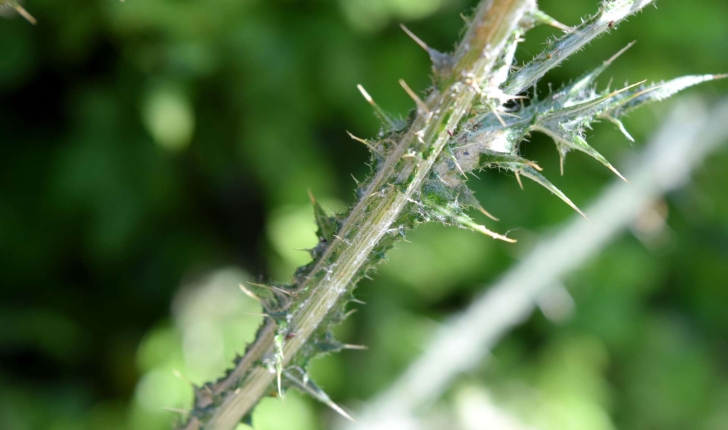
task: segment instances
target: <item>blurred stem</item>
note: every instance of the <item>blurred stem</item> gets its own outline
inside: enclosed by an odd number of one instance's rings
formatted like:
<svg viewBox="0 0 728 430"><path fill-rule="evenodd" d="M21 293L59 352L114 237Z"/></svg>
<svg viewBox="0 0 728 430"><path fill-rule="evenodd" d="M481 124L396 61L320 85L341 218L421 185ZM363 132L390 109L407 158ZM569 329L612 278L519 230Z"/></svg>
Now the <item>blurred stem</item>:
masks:
<svg viewBox="0 0 728 430"><path fill-rule="evenodd" d="M462 41L456 50L452 70L441 91L433 90L418 111L408 130L404 132L361 198L355 205L336 237L327 248L323 256L305 277L306 281L298 287L300 291L311 290L308 300L294 312L290 321L290 330L297 335L286 341L283 350L284 359L283 366L295 355L342 297L349 293L374 249L430 174L433 165L449 139L448 131L454 130L473 104L476 94L473 88L480 87L491 78L493 67L502 54L507 40L513 33L525 13L535 7L535 0L484 0L478 6ZM261 329L255 342L239 365L228 378L216 384L215 390L229 391L221 405L215 408L209 421L204 426L205 430L233 430L243 417L269 392L277 376L259 364L274 350L275 325L267 321ZM202 428L203 424L193 417L184 428L189 430Z"/></svg>
<svg viewBox="0 0 728 430"><path fill-rule="evenodd" d="M456 376L473 368L511 328L526 320L533 310L539 297L594 255L638 217L642 210L667 192L687 183L692 170L728 138L728 99L718 103L708 111L702 103L694 100L677 105L659 131L655 134L629 171L632 184L618 181L602 193L599 199L587 209L593 222L576 217L551 236L544 239L519 263L512 268L463 312L441 327L424 352L390 388L375 399L357 423L348 423L340 427L349 430L381 428L396 428L402 430L421 428L415 419L415 412L437 400Z"/></svg>

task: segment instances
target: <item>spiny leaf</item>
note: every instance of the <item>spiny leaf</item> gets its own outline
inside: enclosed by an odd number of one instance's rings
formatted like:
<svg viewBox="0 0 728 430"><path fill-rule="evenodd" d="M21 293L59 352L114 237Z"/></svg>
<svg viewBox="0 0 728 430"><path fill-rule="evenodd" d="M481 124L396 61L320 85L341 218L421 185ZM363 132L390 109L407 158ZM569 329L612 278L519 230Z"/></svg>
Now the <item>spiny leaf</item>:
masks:
<svg viewBox="0 0 728 430"><path fill-rule="evenodd" d="M285 377L299 388L324 404L345 418L351 421L355 421L352 417L339 406L331 400L327 394L305 375L301 380L288 371L285 372Z"/></svg>
<svg viewBox="0 0 728 430"><path fill-rule="evenodd" d="M481 168L494 167L498 167L503 164L515 164L529 166L539 171L543 170L535 162L525 159L517 155L492 151L484 151L480 156L479 162Z"/></svg>
<svg viewBox="0 0 728 430"><path fill-rule="evenodd" d="M508 81L501 87L506 94L518 94L532 86L551 69L592 41L596 37L612 28L616 24L648 5L654 2L654 0L612 0L603 2L599 13L589 18L570 32L555 41L530 62L509 77Z"/></svg>
<svg viewBox="0 0 728 430"><path fill-rule="evenodd" d="M604 118L608 120L613 123L617 127L620 132L622 132L625 137L632 142L635 142L634 138L631 135L626 129L623 123L618 119L613 117L607 113L600 115L601 118Z"/></svg>
<svg viewBox="0 0 728 430"><path fill-rule="evenodd" d="M541 185L550 191L566 203L585 218L589 219L564 193L556 187L546 178L533 167L526 165L513 165L510 170L516 171Z"/></svg>
<svg viewBox="0 0 728 430"><path fill-rule="evenodd" d="M550 123L543 125L535 125L533 130L541 132L554 139L557 143L570 149L575 149L583 152L589 155L599 161L605 166L611 170L622 179L628 182L608 161L608 160L593 148L577 133L567 129L560 125ZM560 153L562 157L562 162L565 154L560 146Z"/></svg>
<svg viewBox="0 0 728 430"><path fill-rule="evenodd" d="M506 154L496 154L482 154L481 158L484 167L492 167L502 168L513 172L517 175L523 175L543 186L561 199L581 215L587 218L585 214L561 191L539 172L541 168L533 162L514 155Z"/></svg>
<svg viewBox="0 0 728 430"><path fill-rule="evenodd" d="M576 122L589 122L598 114L625 103L632 98L637 97L639 93L628 93L629 90L646 82L642 81L626 87L592 99L551 111L537 119L539 124L559 122L557 123ZM624 97L616 97L623 93L628 95ZM652 91L652 89L644 89L640 91Z"/></svg>
<svg viewBox="0 0 728 430"><path fill-rule="evenodd" d="M499 219L484 209L481 204L474 195L472 191L464 184L461 186L462 190L459 195L463 204L476 209L482 213L489 218L495 221L499 221Z"/></svg>
<svg viewBox="0 0 728 430"><path fill-rule="evenodd" d="M273 393L275 384L280 395L293 384L348 417L346 413L309 380L305 370L310 359L328 352L357 347L336 342L330 328L346 318L346 305L354 285L378 262L383 260L386 251L418 222L436 220L449 225L467 228L510 243L515 241L479 225L463 211L469 205L486 213L464 183L464 175L482 167L501 168L514 172L520 183L521 174L545 187L583 216L578 207L539 172L538 164L518 156L519 145L533 129L553 136L562 159L569 150L576 149L586 153L618 172L582 138L581 131L600 116L620 123L615 117L652 100L659 100L689 86L720 76L686 77L665 84L601 93L595 90L595 80L623 50L560 91L539 102L535 92L529 103L508 103L575 51L654 0L604 0L598 13L571 29L536 11L523 20L524 13L536 6L534 0L510 2L510 22L499 18L474 20L453 57L441 54L404 29L432 58L436 76L426 104L402 81L402 86L418 104L411 125L423 122L437 132L424 134L425 127L381 136L371 140L357 139L373 150L373 175L358 188L358 201L347 217L333 218L311 196L320 242L312 252L313 262L296 270L292 286L278 290L276 286L243 291L262 302L265 321L244 357L236 359L235 369L209 387L215 390L195 390L196 400L191 416L204 422L224 423L226 429L235 427L229 418L246 415L261 396ZM512 74L515 50L529 24L529 19L554 25L570 32L553 42L532 61ZM377 105L363 87L358 88L384 123L386 131L402 131L407 124L393 118ZM433 167L429 156L422 158L428 163L413 163L411 148L419 147L415 139L437 158ZM475 37L481 33L498 43L473 49ZM404 207L397 193L404 182L411 185L404 197L416 208ZM250 400L232 416L229 400L245 397ZM472 58L487 58L488 66L474 68ZM484 0L478 10L485 13L494 2ZM447 152L443 149L445 130L451 135ZM492 28L504 30L497 38L488 36ZM438 74L448 74L443 81Z"/></svg>
<svg viewBox="0 0 728 430"><path fill-rule="evenodd" d="M619 117L630 111L649 103L663 100L685 89L704 82L726 78L728 74L718 74L714 75L692 75L676 78L666 82L655 84L645 88L639 88L622 95L621 99L625 99L616 106L610 109L610 111L614 117Z"/></svg>
<svg viewBox="0 0 728 430"><path fill-rule="evenodd" d="M511 243L515 243L516 241L505 236L487 229L485 226L478 224L471 218L455 205L444 206L430 201L424 201L421 205L426 208L432 215L441 222L447 225L452 225L467 229L484 234L493 238Z"/></svg>
<svg viewBox="0 0 728 430"><path fill-rule="evenodd" d="M587 73L583 75L551 96L551 99L558 102L560 101L573 103L574 100L581 100L588 99L590 94L597 98L597 96L593 89L596 79L621 55L634 45L636 41L633 41L619 51L599 66Z"/></svg>

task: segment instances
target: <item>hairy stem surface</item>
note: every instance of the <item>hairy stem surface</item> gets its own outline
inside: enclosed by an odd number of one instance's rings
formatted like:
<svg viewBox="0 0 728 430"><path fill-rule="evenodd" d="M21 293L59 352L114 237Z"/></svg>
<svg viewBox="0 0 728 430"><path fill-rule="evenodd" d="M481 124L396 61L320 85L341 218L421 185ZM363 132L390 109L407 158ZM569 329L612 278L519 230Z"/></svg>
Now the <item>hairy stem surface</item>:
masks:
<svg viewBox="0 0 728 430"><path fill-rule="evenodd" d="M340 230L316 265L307 273L299 291L311 291L306 301L291 314L289 327L296 335L286 341L282 349L284 367L299 350L345 293L349 293L374 249L421 186L449 139L448 131L455 129L471 107L476 94L474 89L490 78L490 73L504 46L525 13L535 7L535 0L485 0L479 5L467 31L453 58L453 67L441 91L434 90L419 107L415 118L408 129L400 138L367 188L366 192L356 204ZM228 378L216 385L215 390L225 390L237 386L214 411L211 418L203 427L207 430L232 430L270 390L276 380L276 374L258 364L274 350L275 324L269 320L261 328L255 342ZM192 417L185 429L203 429L202 422Z"/></svg>

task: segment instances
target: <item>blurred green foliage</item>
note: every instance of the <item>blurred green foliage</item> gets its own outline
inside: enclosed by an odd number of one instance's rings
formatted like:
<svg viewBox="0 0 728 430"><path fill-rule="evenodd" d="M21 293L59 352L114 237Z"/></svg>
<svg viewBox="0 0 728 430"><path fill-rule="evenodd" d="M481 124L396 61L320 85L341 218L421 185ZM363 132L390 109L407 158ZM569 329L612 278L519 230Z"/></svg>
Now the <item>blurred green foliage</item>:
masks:
<svg viewBox="0 0 728 430"><path fill-rule="evenodd" d="M307 188L332 209L352 202L353 176L362 180L367 171L365 149L344 134L374 135L379 125L354 87L361 82L386 109L404 115L412 103L396 82L403 77L414 89L428 87L429 59L396 26L402 21L432 46L446 51L454 44L462 24L459 14L475 4L475 0L191 0L65 1L33 0L24 5L39 21L35 28L16 16L0 21L0 267L3 288L0 309L0 429L167 429L175 414L162 408L186 408L192 395L187 382L174 376L174 368L196 383L216 377L257 327L256 305L236 290L238 281L263 277L285 280L307 255L297 250L316 242ZM545 429L728 429L728 264L728 154L724 152L708 160L691 185L669 196L659 213L667 214L667 224L637 225L566 282L577 305L571 318L555 323L537 314L502 343L485 366L456 384L443 402L457 412L488 397L526 422ZM516 229L517 245L503 244L463 231L426 225L396 247L374 281L363 282L357 293L367 304L339 329L342 339L371 347L321 359L313 364L313 375L334 399L345 404L367 399L388 385L416 355L442 318L466 306L473 295L527 251L543 232L570 214L568 208L544 190L528 184L522 193L513 178L490 171L471 182L485 208L502 218L498 230ZM546 77L539 90L575 77L635 39L639 42L606 73L619 82L728 71L728 4L719 0L699 2L658 2L659 9L639 14ZM524 149L578 205L596 196L611 174L587 156L572 155L563 178L558 177L558 156L546 139L536 135ZM302 395L289 394L285 403L267 398L254 415L261 429L312 429L326 427L332 414ZM589 141L618 167L633 150L610 125L597 127ZM541 8L569 25L596 9L596 0L542 0ZM626 123L638 142L643 141L668 107L656 105L634 114ZM531 32L518 57L529 60L552 30L540 28ZM710 98L726 92L728 84L719 81L691 91Z"/></svg>

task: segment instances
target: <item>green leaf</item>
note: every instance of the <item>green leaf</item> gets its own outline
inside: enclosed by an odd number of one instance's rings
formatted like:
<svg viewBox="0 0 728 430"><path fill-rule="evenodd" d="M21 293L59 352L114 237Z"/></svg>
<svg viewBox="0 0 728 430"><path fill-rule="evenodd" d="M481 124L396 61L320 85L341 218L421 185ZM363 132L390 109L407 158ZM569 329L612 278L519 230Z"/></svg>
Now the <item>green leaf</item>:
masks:
<svg viewBox="0 0 728 430"><path fill-rule="evenodd" d="M573 104L575 100L583 100L587 101L599 97L594 90L594 85L597 79L620 55L633 46L635 42L633 41L619 51L599 66L583 75L578 78L574 81L552 95L551 100L558 103L562 106L566 106L569 104Z"/></svg>
<svg viewBox="0 0 728 430"><path fill-rule="evenodd" d="M582 48L602 33L607 32L620 22L653 2L655 0L612 0L602 2L600 12L593 16L586 19L582 23L560 38L548 44L546 49L523 67L509 76L508 80L501 88L505 94L519 94L533 85L550 70L554 68L561 62Z"/></svg>
<svg viewBox="0 0 728 430"><path fill-rule="evenodd" d="M527 166L521 166L516 169L511 169L515 172L516 171L522 175L534 181L550 191L566 203L585 218L589 219L565 194L555 186L546 178L534 168L526 165Z"/></svg>
<svg viewBox="0 0 728 430"><path fill-rule="evenodd" d="M481 233L496 239L508 242L515 243L516 241L498 233L491 231L484 226L477 223L460 209L459 202L450 200L446 202L425 197L421 202L414 202L423 213L426 220L436 220L446 225L451 225Z"/></svg>
<svg viewBox="0 0 728 430"><path fill-rule="evenodd" d="M692 75L676 78L666 82L655 84L645 88L637 88L625 94L620 97L621 101L615 106L609 110L613 117L617 117L621 116L630 111L652 102L661 101L685 89L704 82L726 78L728 74L718 74L714 75Z"/></svg>
<svg viewBox="0 0 728 430"><path fill-rule="evenodd" d="M563 148L574 149L585 153L599 161L605 166L611 170L622 179L628 182L611 164L608 160L586 142L584 138L577 133L570 130L559 124L548 123L548 124L534 126L534 130L544 133L556 141L562 160L562 166L566 151L563 151Z"/></svg>

